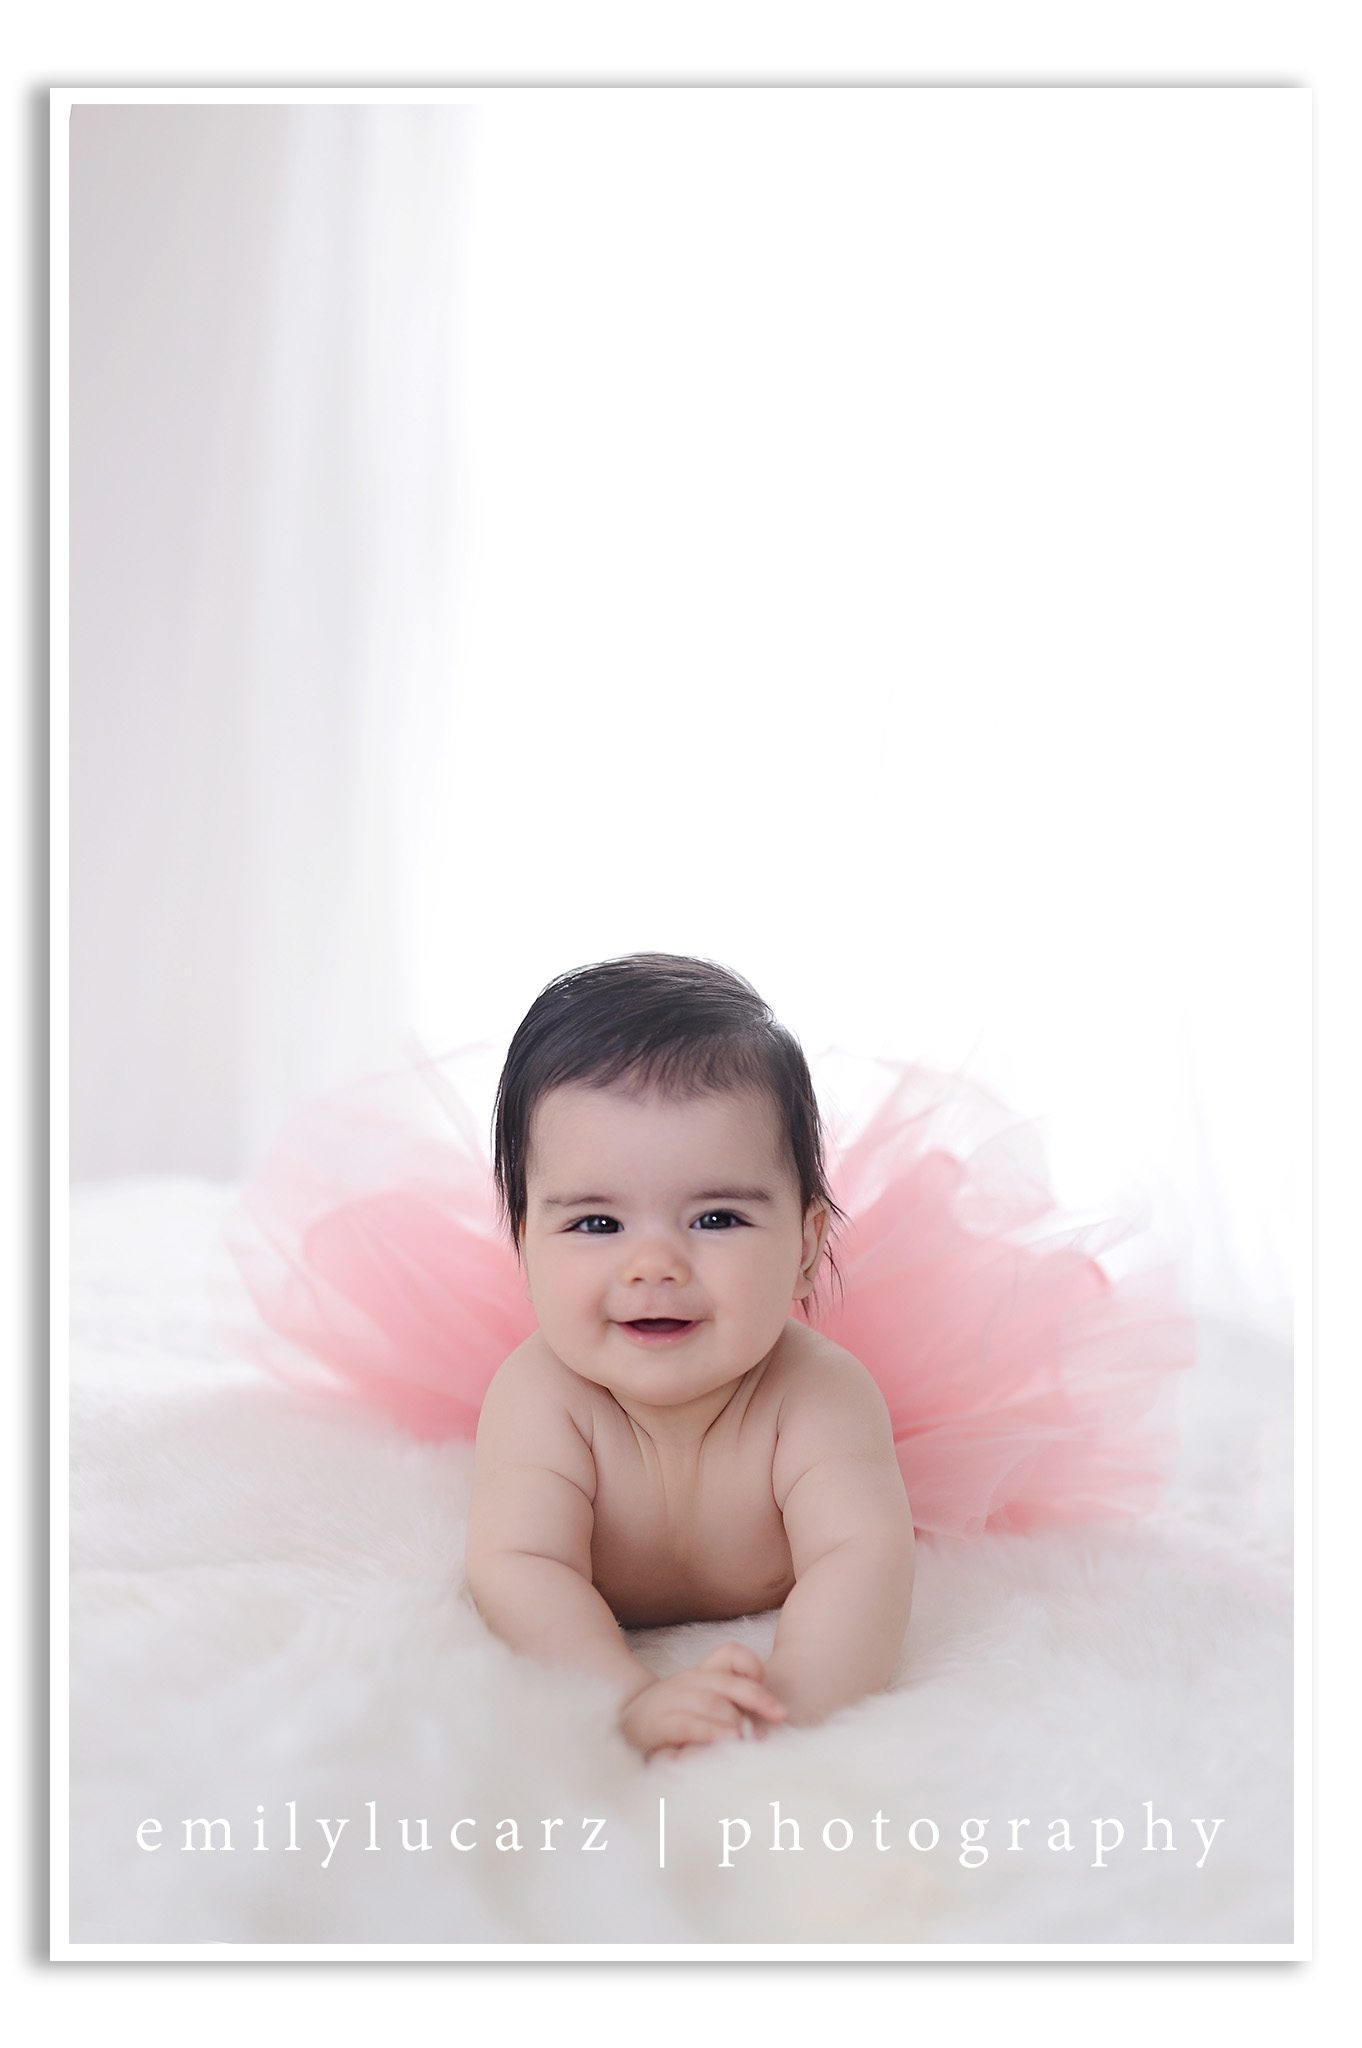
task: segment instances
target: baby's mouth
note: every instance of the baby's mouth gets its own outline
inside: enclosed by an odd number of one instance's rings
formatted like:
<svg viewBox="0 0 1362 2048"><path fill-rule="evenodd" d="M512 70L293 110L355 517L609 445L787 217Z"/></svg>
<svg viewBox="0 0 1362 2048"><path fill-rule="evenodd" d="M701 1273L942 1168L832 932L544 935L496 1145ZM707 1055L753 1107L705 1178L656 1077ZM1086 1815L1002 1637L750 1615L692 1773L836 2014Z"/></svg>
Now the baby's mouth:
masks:
<svg viewBox="0 0 1362 2048"><path fill-rule="evenodd" d="M695 1320L662 1317L632 1319L623 1322L618 1326L636 1340L655 1344L678 1340L699 1326Z"/></svg>

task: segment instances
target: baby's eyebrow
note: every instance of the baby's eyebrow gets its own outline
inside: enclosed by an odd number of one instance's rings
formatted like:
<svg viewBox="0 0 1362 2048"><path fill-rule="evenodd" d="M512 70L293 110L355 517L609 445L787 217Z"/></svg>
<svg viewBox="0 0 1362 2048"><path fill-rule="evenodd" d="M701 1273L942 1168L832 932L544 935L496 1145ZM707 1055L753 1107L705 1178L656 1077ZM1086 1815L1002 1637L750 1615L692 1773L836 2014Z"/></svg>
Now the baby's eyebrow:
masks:
<svg viewBox="0 0 1362 2048"><path fill-rule="evenodd" d="M704 1191L693 1194L685 1199L690 1202L707 1201L726 1201L756 1203L772 1203L775 1197L768 1189L758 1187ZM591 1193L572 1196L548 1195L540 1199L543 1207L574 1207L595 1205L606 1208L621 1206L620 1197L608 1194Z"/></svg>

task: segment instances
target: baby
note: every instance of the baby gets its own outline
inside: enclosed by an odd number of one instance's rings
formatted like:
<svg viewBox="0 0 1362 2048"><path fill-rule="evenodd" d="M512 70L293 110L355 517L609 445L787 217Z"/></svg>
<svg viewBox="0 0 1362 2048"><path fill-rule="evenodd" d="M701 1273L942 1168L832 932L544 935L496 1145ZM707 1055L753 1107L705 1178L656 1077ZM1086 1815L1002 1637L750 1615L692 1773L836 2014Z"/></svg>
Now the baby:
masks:
<svg viewBox="0 0 1362 2048"><path fill-rule="evenodd" d="M904 1644L913 1582L913 1527L883 1395L859 1361L790 1314L813 1295L837 1209L826 1187L818 1109L803 1052L746 981L705 960L643 953L565 974L541 993L515 1035L498 1085L493 1165L504 1217L522 1263L539 1329L498 1368L480 1414L468 1535L469 1590L487 1623L517 1651L600 1674L618 1689L621 1731L643 1754L670 1753L776 1722L809 1723L888 1684ZM622 1628L728 1618L782 1607L770 1658L729 1643L683 1673L657 1679L631 1651Z"/></svg>

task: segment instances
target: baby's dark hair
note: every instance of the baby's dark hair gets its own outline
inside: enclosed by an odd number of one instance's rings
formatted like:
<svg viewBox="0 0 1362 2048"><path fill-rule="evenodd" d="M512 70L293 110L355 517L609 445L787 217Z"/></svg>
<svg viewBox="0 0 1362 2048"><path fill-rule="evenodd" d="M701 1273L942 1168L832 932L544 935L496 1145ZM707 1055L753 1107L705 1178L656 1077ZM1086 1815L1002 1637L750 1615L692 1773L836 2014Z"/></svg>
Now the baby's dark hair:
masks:
<svg viewBox="0 0 1362 2048"><path fill-rule="evenodd" d="M493 1171L501 1214L518 1258L527 1212L527 1153L533 1110L550 1089L574 1082L606 1088L620 1081L676 1099L745 1088L763 1089L775 1103L789 1158L798 1180L802 1215L813 1202L827 1208L833 1226L846 1220L830 1194L824 1160L824 1132L809 1070L798 1042L745 979L711 960L645 951L562 973L539 993L511 1041L497 1089L492 1128ZM828 1237L822 1254L841 1285ZM817 1289L801 1305L812 1316Z"/></svg>

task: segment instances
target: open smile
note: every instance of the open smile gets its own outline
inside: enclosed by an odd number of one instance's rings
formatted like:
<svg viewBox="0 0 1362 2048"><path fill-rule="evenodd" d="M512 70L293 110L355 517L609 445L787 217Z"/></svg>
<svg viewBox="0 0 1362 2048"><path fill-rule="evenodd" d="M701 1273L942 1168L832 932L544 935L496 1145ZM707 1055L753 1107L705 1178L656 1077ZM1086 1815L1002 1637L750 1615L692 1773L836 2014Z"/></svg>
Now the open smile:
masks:
<svg viewBox="0 0 1362 2048"><path fill-rule="evenodd" d="M617 1327L632 1340L650 1346L663 1346L681 1341L699 1327L698 1321L672 1318L641 1318L631 1321L618 1323Z"/></svg>

